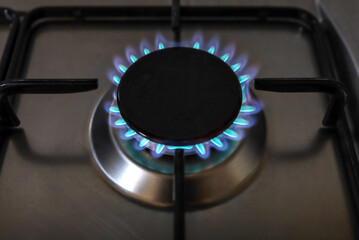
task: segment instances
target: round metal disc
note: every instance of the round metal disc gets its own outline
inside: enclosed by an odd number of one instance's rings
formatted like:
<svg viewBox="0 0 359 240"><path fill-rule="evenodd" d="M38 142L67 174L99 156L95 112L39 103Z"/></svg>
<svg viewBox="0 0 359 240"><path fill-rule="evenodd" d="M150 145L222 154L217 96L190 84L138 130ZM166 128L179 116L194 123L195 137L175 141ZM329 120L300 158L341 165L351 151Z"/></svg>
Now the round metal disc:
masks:
<svg viewBox="0 0 359 240"><path fill-rule="evenodd" d="M231 125L239 113L242 100L242 91L237 77L231 68L219 58L207 52L191 48L177 47L153 52L139 59L128 68L121 80L117 90L117 100L122 117L134 131L152 141L168 145L178 146L191 145L204 142L219 135Z"/></svg>

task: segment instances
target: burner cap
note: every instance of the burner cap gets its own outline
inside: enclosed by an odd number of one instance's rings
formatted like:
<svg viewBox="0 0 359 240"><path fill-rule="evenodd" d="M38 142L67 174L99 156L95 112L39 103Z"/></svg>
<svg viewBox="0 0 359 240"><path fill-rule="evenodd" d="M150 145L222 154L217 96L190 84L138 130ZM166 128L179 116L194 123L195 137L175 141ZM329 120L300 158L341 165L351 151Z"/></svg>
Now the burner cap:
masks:
<svg viewBox="0 0 359 240"><path fill-rule="evenodd" d="M217 136L227 129L233 123L239 112L242 100L242 91L237 77L230 67L218 57L204 51L190 48L176 47L153 52L139 59L128 68L121 80L117 90L117 99L121 115L130 127L139 134L152 141L163 144L177 146L193 145L207 141Z"/></svg>

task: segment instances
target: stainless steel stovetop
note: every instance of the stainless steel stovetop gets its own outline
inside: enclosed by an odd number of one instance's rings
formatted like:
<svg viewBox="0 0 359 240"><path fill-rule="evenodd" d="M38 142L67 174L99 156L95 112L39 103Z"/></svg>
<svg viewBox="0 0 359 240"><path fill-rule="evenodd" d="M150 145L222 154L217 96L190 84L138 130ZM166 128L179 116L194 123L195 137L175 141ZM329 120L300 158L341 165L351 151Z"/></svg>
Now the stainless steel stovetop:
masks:
<svg viewBox="0 0 359 240"><path fill-rule="evenodd" d="M99 79L99 87L96 91L66 95L21 95L16 97L16 112L21 122L20 128L6 132L10 143L1 151L0 186L0 239L171 239L173 232L173 212L169 209L156 208L140 204L124 196L104 181L94 165L88 135L91 118L99 101L112 85L105 73L111 67L113 55L124 55L127 46L138 47L142 39L154 41L156 32L161 32L166 38L172 39L172 33L168 25L159 22L155 25L142 22L125 24L105 23L78 25L66 23L44 23L38 25L32 36L23 74L25 78L81 78L89 76ZM256 91L250 86L262 103L266 129L266 142L259 170L251 181L236 195L228 200L209 207L189 209L186 213L186 239L353 239L357 237L355 216L344 173L343 158L338 148L338 141L335 132L323 129L321 122L327 107L327 102L324 94L310 93L275 93ZM234 43L237 53L248 53L250 64L259 66L258 77L319 77L318 63L315 59L309 36L304 28L289 25L284 27L270 26L261 27L235 23L228 25L205 23L205 24L182 24L182 39L190 39L199 29L206 40L216 35L223 45ZM0 47L4 46L7 28L0 28Z"/></svg>

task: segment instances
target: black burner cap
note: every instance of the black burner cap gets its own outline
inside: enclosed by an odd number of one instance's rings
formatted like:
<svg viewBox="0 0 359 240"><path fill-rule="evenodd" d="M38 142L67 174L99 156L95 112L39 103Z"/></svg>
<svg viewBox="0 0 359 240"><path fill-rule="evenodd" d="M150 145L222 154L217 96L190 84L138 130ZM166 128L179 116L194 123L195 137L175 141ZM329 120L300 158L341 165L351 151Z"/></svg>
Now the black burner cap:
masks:
<svg viewBox="0 0 359 240"><path fill-rule="evenodd" d="M231 125L239 113L242 100L242 91L237 77L230 67L219 58L202 50L180 47L175 47L153 52L139 59L128 68L121 80L117 90L117 99L120 111L122 116L129 126L139 134L157 143L176 146L193 145L207 141L219 135Z"/></svg>

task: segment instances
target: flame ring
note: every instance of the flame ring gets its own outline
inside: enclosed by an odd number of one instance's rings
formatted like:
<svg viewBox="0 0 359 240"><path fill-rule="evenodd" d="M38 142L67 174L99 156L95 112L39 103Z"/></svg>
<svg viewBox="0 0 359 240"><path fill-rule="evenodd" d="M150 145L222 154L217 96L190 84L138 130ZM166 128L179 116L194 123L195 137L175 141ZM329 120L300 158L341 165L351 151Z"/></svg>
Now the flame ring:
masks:
<svg viewBox="0 0 359 240"><path fill-rule="evenodd" d="M185 154L195 154L204 159L209 157L211 148L221 151L226 150L228 145L227 140L240 141L245 137L245 129L253 126L256 122L256 113L262 110L260 102L252 97L249 88L249 83L256 75L258 71L256 67L246 67L247 57L248 56L244 55L234 58L235 49L233 45L226 46L222 52L219 48L219 40L213 37L207 44L203 44L203 38L201 34L197 32L191 40L179 43L168 41L162 35L157 34L154 48L146 41L142 41L139 53L129 46L126 50L127 61L120 57L115 57L113 62L116 70L112 70L108 72L108 78L117 86L121 80L121 76L126 72L127 68L139 58L153 51L161 50L165 48L178 46L187 47L191 47L197 49L201 49L217 56L230 66L237 76L242 88L242 106L240 112L232 125L220 135L204 143L188 146L170 146L153 142L143 137L138 134L128 126L122 117L116 103L116 92L114 92L112 104L106 107L108 111L111 115L110 120L111 127L118 129L119 136L123 139L137 139L135 149L142 150L146 148L151 149L151 155L157 158L165 154L173 154L176 149L184 149Z"/></svg>

